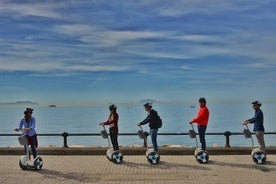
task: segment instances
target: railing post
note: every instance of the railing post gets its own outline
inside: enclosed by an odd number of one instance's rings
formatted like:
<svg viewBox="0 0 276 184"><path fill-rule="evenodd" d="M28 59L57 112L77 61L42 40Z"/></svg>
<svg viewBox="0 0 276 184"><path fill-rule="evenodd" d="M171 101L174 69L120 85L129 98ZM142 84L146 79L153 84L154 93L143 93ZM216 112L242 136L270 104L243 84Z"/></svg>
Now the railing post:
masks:
<svg viewBox="0 0 276 184"><path fill-rule="evenodd" d="M60 135L63 136L63 140L64 144L63 142L63 147L67 148L68 146L67 141L67 137L70 135L66 132L64 132Z"/></svg>
<svg viewBox="0 0 276 184"><path fill-rule="evenodd" d="M224 135L226 139L225 147L231 147L230 144L230 137L232 133L230 131L226 131L225 133L224 131Z"/></svg>

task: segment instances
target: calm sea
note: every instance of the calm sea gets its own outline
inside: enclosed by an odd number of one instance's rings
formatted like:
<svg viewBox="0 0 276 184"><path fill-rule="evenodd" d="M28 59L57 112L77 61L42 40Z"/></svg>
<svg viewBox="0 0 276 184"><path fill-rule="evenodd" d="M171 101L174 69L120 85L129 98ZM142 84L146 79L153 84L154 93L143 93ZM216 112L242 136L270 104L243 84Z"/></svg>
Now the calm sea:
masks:
<svg viewBox="0 0 276 184"><path fill-rule="evenodd" d="M99 133L101 127L97 124L106 120L110 111L105 107L57 107L53 108L45 107L35 107L33 115L36 119L37 126L36 127L37 133L60 133L64 132L73 133ZM206 132L223 132L227 131L236 132L242 132L244 127L241 125L242 120L250 118L255 114L250 105L239 105L227 104L225 105L218 105L208 106L210 111L210 121ZM159 132L166 133L187 133L190 128L188 121L197 115L198 107L193 107L181 105L173 105L155 104L154 109L157 110L163 121L163 125ZM140 105L123 105L118 107L118 112L120 117L119 122L119 133L136 133L138 129L136 124L147 116L144 108ZM19 122L22 118L24 108L18 108L12 107L6 108L0 107L0 119L1 125L0 133L16 133L12 130L17 127ZM92 136L82 137L68 136L68 145L103 146L108 145L107 140L103 140L100 136ZM180 136L158 136L158 141L159 145L171 145L194 146L196 142L187 136L182 135ZM265 128L267 132L276 132L276 109L274 104L264 104L262 108L265 118ZM59 137L39 137L39 146L45 146L53 145L56 146L63 146L63 140L61 136ZM124 146L135 145L142 145L143 141L137 136L119 136L119 144ZM251 146L250 140L246 139L242 136L230 136L230 142L231 146ZM216 144L220 146L225 146L225 136L206 136L207 146L212 146ZM0 147L13 146L18 146L17 137L4 137L0 136ZM276 145L276 135L265 135L266 145ZM147 124L143 130L148 130ZM257 142L254 135L255 145ZM254 128L251 124L250 128Z"/></svg>

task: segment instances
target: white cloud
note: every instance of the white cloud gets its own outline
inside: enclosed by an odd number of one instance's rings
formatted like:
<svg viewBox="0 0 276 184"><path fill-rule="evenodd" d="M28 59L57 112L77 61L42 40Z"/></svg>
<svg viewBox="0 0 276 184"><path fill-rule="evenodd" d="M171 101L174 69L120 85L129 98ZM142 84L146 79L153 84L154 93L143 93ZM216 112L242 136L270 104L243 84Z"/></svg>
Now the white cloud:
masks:
<svg viewBox="0 0 276 184"><path fill-rule="evenodd" d="M97 71L108 71L112 72L117 71L124 71L130 69L128 66L123 66L107 65L76 65L72 66L68 66L62 68L65 70L72 71L92 71L90 72Z"/></svg>
<svg viewBox="0 0 276 184"><path fill-rule="evenodd" d="M191 70L192 69L190 65L183 65L182 64L181 69L187 70Z"/></svg>
<svg viewBox="0 0 276 184"><path fill-rule="evenodd" d="M58 68L62 68L63 66L63 65L59 63L47 62L43 62L21 61L23 60L17 61L9 61L7 62L0 60L0 66L1 64L0 71L25 71L40 72L44 72L51 71Z"/></svg>
<svg viewBox="0 0 276 184"><path fill-rule="evenodd" d="M273 1L271 0L265 0L261 1L255 0L230 0L232 1L226 0L189 0L183 1L179 0L181 1L174 1L170 5L163 7L162 6L158 7L158 14L162 16L178 17L193 13L196 14L202 13L207 15L220 13L223 12L245 12L249 10L253 10L259 6L261 6L269 3Z"/></svg>
<svg viewBox="0 0 276 184"><path fill-rule="evenodd" d="M109 64L94 64L93 62L84 64L72 63L70 64L66 63L49 61L49 62L28 61L24 61L20 60L22 61L16 61L10 62L12 61L6 62L0 61L0 71L21 71L40 72L44 72L42 73L54 71L75 72L87 72L92 71L90 72L104 71L108 71L112 72L117 71L125 71L130 69L130 66L115 65Z"/></svg>
<svg viewBox="0 0 276 184"><path fill-rule="evenodd" d="M4 2L0 3L0 12L2 12L2 14L8 14L14 17L29 16L36 16L52 18L59 18L57 19L63 18L62 14L61 14L57 11L56 10L57 7L60 7L61 4L52 2L53 3L48 2L44 2L20 3L11 3Z"/></svg>
<svg viewBox="0 0 276 184"><path fill-rule="evenodd" d="M85 42L86 43L92 43L96 44L101 47L112 47L120 45L128 41L133 41L143 39L164 38L162 37L166 36L166 33L159 32L141 31L99 31L90 34L86 36L82 36L81 41Z"/></svg>

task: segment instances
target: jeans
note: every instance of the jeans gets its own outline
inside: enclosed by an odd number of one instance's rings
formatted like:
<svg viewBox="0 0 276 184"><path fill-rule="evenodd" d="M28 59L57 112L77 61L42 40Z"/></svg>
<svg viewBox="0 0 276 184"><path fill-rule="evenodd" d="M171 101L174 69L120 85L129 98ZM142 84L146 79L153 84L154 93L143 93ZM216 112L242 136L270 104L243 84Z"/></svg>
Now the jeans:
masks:
<svg viewBox="0 0 276 184"><path fill-rule="evenodd" d="M206 145L205 134L207 127L206 125L200 125L202 126L198 126L198 131L201 144L201 148L202 150L206 150Z"/></svg>
<svg viewBox="0 0 276 184"><path fill-rule="evenodd" d="M256 131L256 137L260 146L260 150L264 152L265 154L265 148L264 135L264 131Z"/></svg>
<svg viewBox="0 0 276 184"><path fill-rule="evenodd" d="M118 139L118 134L115 133L114 127L113 127L109 129L110 137L113 148L114 151L119 150Z"/></svg>
<svg viewBox="0 0 276 184"><path fill-rule="evenodd" d="M36 152L37 143L37 135L36 134L32 136L27 136L29 144L31 145L31 148L34 160L37 156L37 150ZM26 153L26 149L27 149L25 145L24 148Z"/></svg>
<svg viewBox="0 0 276 184"><path fill-rule="evenodd" d="M150 129L150 133L152 142L154 149L154 151L158 152L157 137L158 129Z"/></svg>

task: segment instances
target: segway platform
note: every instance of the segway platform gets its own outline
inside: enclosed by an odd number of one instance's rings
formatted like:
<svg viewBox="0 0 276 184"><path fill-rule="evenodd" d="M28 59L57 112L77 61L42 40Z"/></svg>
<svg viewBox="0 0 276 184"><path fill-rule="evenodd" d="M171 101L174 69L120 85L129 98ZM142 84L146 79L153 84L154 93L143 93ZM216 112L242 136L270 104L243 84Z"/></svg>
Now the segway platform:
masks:
<svg viewBox="0 0 276 184"><path fill-rule="evenodd" d="M43 161L41 157L37 156L34 160L35 161L31 161L30 156L30 149L28 144L28 140L26 136L24 135L22 135L18 137L18 140L20 144L26 146L26 155L21 157L19 161L19 165L22 170L30 169L34 169L38 171L42 169L43 163Z"/></svg>

